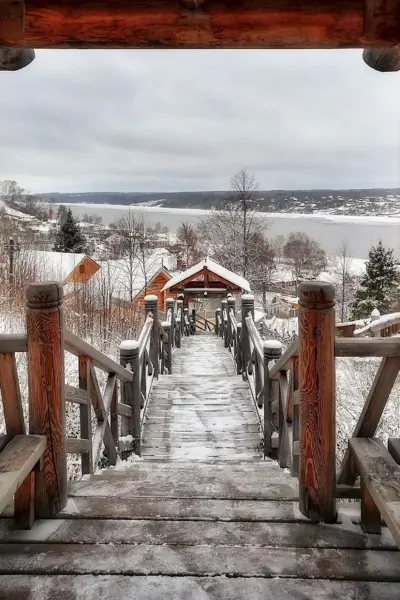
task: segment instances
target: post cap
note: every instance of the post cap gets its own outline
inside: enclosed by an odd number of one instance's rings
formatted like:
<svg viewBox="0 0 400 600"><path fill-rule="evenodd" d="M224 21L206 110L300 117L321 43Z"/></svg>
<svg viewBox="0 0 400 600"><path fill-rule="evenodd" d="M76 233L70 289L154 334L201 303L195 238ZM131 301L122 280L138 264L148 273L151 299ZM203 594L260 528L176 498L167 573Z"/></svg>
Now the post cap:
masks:
<svg viewBox="0 0 400 600"><path fill-rule="evenodd" d="M139 350L139 342L135 340L126 340L122 342L121 343L119 347L121 357L122 356L129 356L137 354Z"/></svg>
<svg viewBox="0 0 400 600"><path fill-rule="evenodd" d="M264 355L268 356L270 358L280 357L282 353L282 343L276 340L268 340L263 342L263 347Z"/></svg>
<svg viewBox="0 0 400 600"><path fill-rule="evenodd" d="M335 289L334 285L328 282L320 281L307 281L299 284L298 288L299 306L312 310L327 309L333 308L335 301Z"/></svg>
<svg viewBox="0 0 400 600"><path fill-rule="evenodd" d="M254 302L254 295L252 294L243 294L241 297L242 302L248 303L253 302Z"/></svg>
<svg viewBox="0 0 400 600"><path fill-rule="evenodd" d="M219 306L216 310L216 312L221 312L221 308Z"/></svg>
<svg viewBox="0 0 400 600"><path fill-rule="evenodd" d="M221 302L221 304L227 304L228 300L227 302L227 299L223 299Z"/></svg>
<svg viewBox="0 0 400 600"><path fill-rule="evenodd" d="M163 329L167 329L171 327L171 323L168 321L163 321L162 320L161 325L163 328Z"/></svg>
<svg viewBox="0 0 400 600"><path fill-rule="evenodd" d="M156 295L152 295L152 294L150 295L146 295L144 299L145 302L151 302L158 301L158 297Z"/></svg>
<svg viewBox="0 0 400 600"><path fill-rule="evenodd" d="M175 303L175 299L173 298L167 298L166 301L167 304L173 304Z"/></svg>
<svg viewBox="0 0 400 600"><path fill-rule="evenodd" d="M26 292L27 306L37 309L40 308L46 309L58 307L63 303L63 287L61 283L56 281L49 281L47 282L34 282L28 286Z"/></svg>

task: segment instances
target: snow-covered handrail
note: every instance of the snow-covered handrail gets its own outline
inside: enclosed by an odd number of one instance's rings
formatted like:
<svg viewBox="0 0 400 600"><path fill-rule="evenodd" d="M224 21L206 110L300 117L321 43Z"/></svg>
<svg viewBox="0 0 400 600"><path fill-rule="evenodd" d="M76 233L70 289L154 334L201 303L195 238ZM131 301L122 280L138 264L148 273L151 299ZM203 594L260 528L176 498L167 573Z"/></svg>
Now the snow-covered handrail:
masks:
<svg viewBox="0 0 400 600"><path fill-rule="evenodd" d="M369 334L380 333L381 331L394 325L400 324L400 313L399 312L381 316L375 320L371 321L368 325L354 331L354 337L361 337L366 336Z"/></svg>

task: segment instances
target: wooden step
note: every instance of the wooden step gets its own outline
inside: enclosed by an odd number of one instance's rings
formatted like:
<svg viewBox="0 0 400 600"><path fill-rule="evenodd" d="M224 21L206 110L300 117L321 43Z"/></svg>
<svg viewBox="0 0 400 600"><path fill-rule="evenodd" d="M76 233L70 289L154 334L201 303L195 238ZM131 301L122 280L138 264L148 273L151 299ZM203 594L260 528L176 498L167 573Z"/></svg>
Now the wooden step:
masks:
<svg viewBox="0 0 400 600"><path fill-rule="evenodd" d="M149 520L65 519L36 521L33 531L15 531L11 520L0 521L0 544L13 543L41 543L50 542L56 544L92 544L130 544L194 546L199 544L212 546L245 547L315 548L360 549L396 549L396 544L389 532L384 536L367 536L358 526L350 524L342 525L327 525L307 523L272 523L243 521L239 522L195 521L160 521Z"/></svg>
<svg viewBox="0 0 400 600"><path fill-rule="evenodd" d="M175 600L179 599L202 600L242 600L246 598L253 600L362 600L397 600L400 596L400 583L371 582L291 579L274 578L270 579L213 577L168 577L120 576L107 574L102 576L82 575L75 576L67 575L58 576L10 575L0 576L0 588L2 592L2 600L29 600L34 597L49 600L54 598L96 600L100 599L115 600L136 598L142 600Z"/></svg>
<svg viewBox="0 0 400 600"><path fill-rule="evenodd" d="M82 574L105 575L113 574L143 576L206 576L253 577L268 578L272 577L310 579L339 579L365 581L400 582L400 563L398 553L391 551L332 549L286 548L238 546L212 546L204 545L194 546L141 544L137 545L119 544L115 545L105 544L36 544L28 543L20 544L8 543L0 545L0 574L14 574L55 575Z"/></svg>

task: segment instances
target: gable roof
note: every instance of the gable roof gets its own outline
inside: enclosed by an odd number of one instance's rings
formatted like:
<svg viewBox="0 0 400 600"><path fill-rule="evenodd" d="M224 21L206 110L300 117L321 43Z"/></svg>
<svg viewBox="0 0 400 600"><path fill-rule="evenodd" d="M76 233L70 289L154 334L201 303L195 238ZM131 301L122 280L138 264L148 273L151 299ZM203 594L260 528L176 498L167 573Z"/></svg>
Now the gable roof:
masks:
<svg viewBox="0 0 400 600"><path fill-rule="evenodd" d="M86 258L94 262L96 262L85 254L81 253L69 253L50 251L24 250L24 258L35 270L35 277L39 280L54 280L64 282L74 269Z"/></svg>
<svg viewBox="0 0 400 600"><path fill-rule="evenodd" d="M161 291L167 290L192 277L206 269L211 273L213 273L218 276L247 292L251 292L250 284L245 278L227 269L209 257L207 257L195 265L171 278L166 284Z"/></svg>

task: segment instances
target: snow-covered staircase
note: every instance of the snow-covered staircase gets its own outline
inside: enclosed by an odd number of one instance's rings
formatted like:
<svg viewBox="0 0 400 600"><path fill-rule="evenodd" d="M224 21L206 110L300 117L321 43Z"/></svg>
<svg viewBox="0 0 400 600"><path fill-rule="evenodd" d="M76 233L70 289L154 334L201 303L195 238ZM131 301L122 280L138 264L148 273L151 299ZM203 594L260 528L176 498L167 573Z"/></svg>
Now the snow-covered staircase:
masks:
<svg viewBox="0 0 400 600"><path fill-rule="evenodd" d="M32 531L15 531L12 519L0 520L0 600L104 599L181 600L312 600L345 599L394 600L400 597L400 562L396 544L385 527L381 535L367 535L360 529L356 505L340 505L338 522L333 525L312 523L298 511L298 482L272 460L263 459L257 451L261 439L259 419L246 383L236 374L230 354L218 337L210 335L197 335L183 340L182 348L174 352L173 375L160 377L153 389L146 413L143 431L143 455L124 469L110 468L71 484L66 508L54 519L36 521Z"/></svg>
<svg viewBox="0 0 400 600"><path fill-rule="evenodd" d="M185 339L180 349L176 349L173 355L173 375L160 376L153 388L143 425L142 450L142 458L171 460L190 459L260 460L259 448L262 439L260 422L247 382L243 381L241 376L235 374L234 366L229 352L224 348L223 341L212 334L197 334Z"/></svg>

